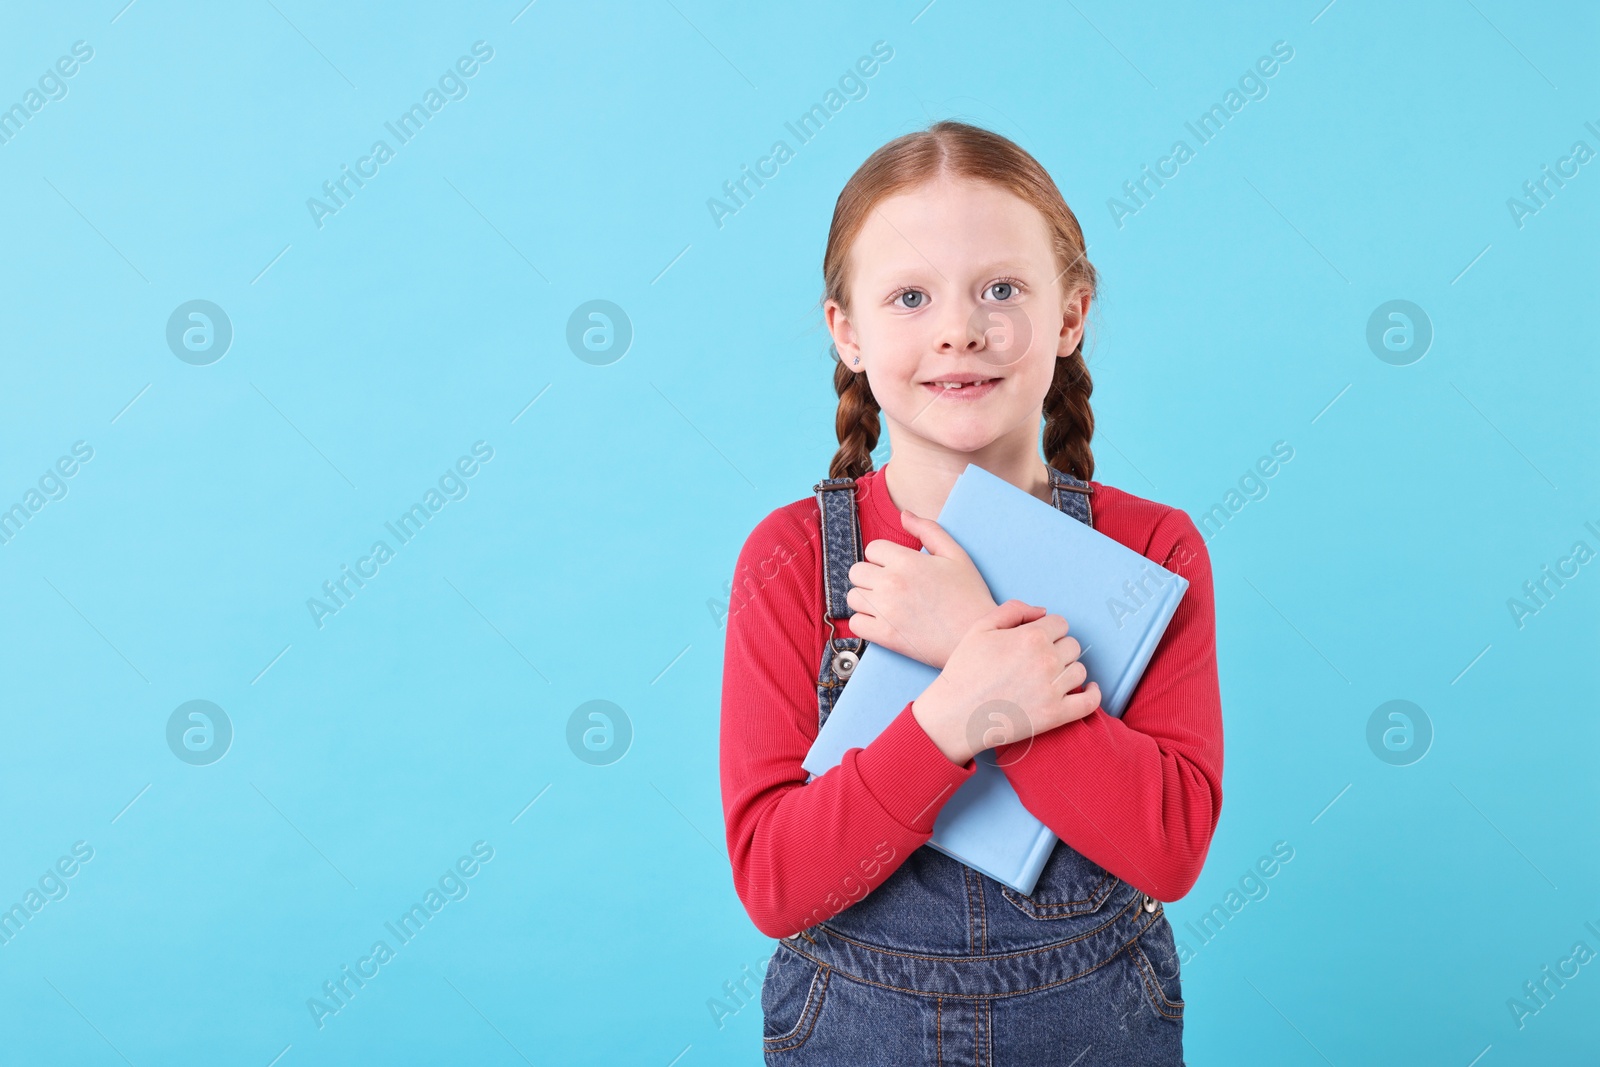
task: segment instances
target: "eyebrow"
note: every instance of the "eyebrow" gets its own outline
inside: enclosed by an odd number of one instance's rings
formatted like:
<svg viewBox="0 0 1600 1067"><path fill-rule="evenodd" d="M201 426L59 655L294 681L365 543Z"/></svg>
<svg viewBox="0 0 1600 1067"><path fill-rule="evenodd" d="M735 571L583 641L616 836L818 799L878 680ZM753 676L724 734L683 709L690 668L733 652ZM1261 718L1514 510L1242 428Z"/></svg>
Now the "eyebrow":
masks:
<svg viewBox="0 0 1600 1067"><path fill-rule="evenodd" d="M978 272L986 274L1004 270L1019 272L1027 269L1021 260L1005 259L991 262L980 267Z"/></svg>
<svg viewBox="0 0 1600 1067"><path fill-rule="evenodd" d="M914 263L907 263L882 272L882 276L886 279L882 284L891 285L898 284L894 279L910 274L932 271L942 279L948 280L942 271L925 260L920 260ZM1001 272L1024 273L1028 268L1021 260L1009 259L992 260L976 268L976 273L982 276Z"/></svg>

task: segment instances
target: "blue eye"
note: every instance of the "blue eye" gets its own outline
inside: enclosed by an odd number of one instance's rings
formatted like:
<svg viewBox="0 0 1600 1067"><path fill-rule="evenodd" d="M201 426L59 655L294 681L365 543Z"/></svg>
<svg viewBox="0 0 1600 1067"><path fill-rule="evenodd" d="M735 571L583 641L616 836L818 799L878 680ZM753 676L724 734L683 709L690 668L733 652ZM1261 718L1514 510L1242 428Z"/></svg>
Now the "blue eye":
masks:
<svg viewBox="0 0 1600 1067"><path fill-rule="evenodd" d="M1011 282L1002 281L994 283L990 286L990 291L999 290L1006 290L997 298L1003 301L1010 297L1014 293L1016 288Z"/></svg>
<svg viewBox="0 0 1600 1067"><path fill-rule="evenodd" d="M901 305L910 309L920 307L926 295L916 290L907 290L895 296L895 300L899 301L903 298L912 298L911 303Z"/></svg>

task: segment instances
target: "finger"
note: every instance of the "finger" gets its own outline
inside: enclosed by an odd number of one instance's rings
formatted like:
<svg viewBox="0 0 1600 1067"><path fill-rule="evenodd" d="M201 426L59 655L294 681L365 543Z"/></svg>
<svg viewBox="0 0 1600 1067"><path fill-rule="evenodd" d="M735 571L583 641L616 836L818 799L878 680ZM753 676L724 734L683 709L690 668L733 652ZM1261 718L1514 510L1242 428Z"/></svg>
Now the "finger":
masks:
<svg viewBox="0 0 1600 1067"><path fill-rule="evenodd" d="M871 590L878 575L883 572L883 568L872 563L857 561L848 569L847 574L851 586Z"/></svg>
<svg viewBox="0 0 1600 1067"><path fill-rule="evenodd" d="M933 519L916 515L908 511L901 510L902 525L906 531L918 537L931 554L947 558L968 559L967 555L958 542L950 535Z"/></svg>
<svg viewBox="0 0 1600 1067"><path fill-rule="evenodd" d="M853 612L869 616L874 614L870 601L866 594L867 591L858 586L849 590L846 595L847 604Z"/></svg>
<svg viewBox="0 0 1600 1067"><path fill-rule="evenodd" d="M1068 631L1068 624L1064 617L1058 614L1047 613L1025 624L1041 631L1052 642L1057 642L1066 636Z"/></svg>
<svg viewBox="0 0 1600 1067"><path fill-rule="evenodd" d="M921 555L917 551L886 539L875 539L867 544L863 552L865 560L881 566L888 564L896 558L905 555Z"/></svg>
<svg viewBox="0 0 1600 1067"><path fill-rule="evenodd" d="M1064 721L1068 722L1087 717L1101 706L1101 696L1098 686L1091 682L1082 692L1070 694L1062 699L1062 706L1068 711L1068 716Z"/></svg>
<svg viewBox="0 0 1600 1067"><path fill-rule="evenodd" d="M1085 682L1087 675L1087 669L1079 660L1065 663L1053 680L1064 694L1076 689Z"/></svg>
<svg viewBox="0 0 1600 1067"><path fill-rule="evenodd" d="M857 612L849 616L848 621L852 635L874 644L881 644L882 629L877 618L869 614Z"/></svg>
<svg viewBox="0 0 1600 1067"><path fill-rule="evenodd" d="M1045 609L1013 598L998 605L979 619L975 625L990 629L1005 629L1028 623L1039 618L1045 614Z"/></svg>
<svg viewBox="0 0 1600 1067"><path fill-rule="evenodd" d="M1069 663L1079 660L1082 654L1081 646L1077 639L1068 635L1057 639L1054 643L1057 651L1063 658L1063 662Z"/></svg>

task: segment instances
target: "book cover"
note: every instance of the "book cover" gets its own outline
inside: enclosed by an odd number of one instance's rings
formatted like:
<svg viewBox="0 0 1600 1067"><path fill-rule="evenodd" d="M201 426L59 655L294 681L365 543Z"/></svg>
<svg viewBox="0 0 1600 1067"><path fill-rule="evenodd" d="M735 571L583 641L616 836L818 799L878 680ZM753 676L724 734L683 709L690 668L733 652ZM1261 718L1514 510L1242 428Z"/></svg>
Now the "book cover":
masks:
<svg viewBox="0 0 1600 1067"><path fill-rule="evenodd" d="M1063 616L1080 645L1088 678L1099 685L1105 712L1120 717L1189 584L1187 580L982 468L970 464L957 479L936 521L966 550L997 603L1016 598ZM1031 892L1058 838L1023 806L990 750L978 754L974 776L947 802L935 824L931 846L1024 894ZM937 677L937 669L870 642L802 765L814 777L837 765L848 749L866 746Z"/></svg>

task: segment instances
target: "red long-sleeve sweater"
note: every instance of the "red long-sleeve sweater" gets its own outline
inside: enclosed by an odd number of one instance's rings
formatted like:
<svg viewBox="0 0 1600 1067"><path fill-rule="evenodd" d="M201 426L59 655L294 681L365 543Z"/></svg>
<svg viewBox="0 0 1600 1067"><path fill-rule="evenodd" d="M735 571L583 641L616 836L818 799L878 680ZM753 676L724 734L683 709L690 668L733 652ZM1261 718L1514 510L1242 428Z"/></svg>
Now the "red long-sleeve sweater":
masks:
<svg viewBox="0 0 1600 1067"><path fill-rule="evenodd" d="M885 881L910 853L928 840L943 804L974 772L975 764L955 765L931 741L907 705L878 737L808 784L801 763L818 732L816 677L828 632L823 605L820 512L813 495L770 512L748 537L738 558L727 624L721 715L721 782L727 841L736 890L756 926L770 937L785 937L833 916ZM1037 736L1024 757L1006 766L1010 745L996 752L1024 806L1064 841L1110 872L1163 902L1185 896L1199 876L1220 811L1223 745L1210 562L1202 537L1185 512L1092 482L1095 529L1188 579L1191 583L1120 720L1101 710ZM922 542L904 530L878 470L858 480L862 544L882 538L919 550ZM846 619L835 622L837 636L853 636Z"/></svg>

